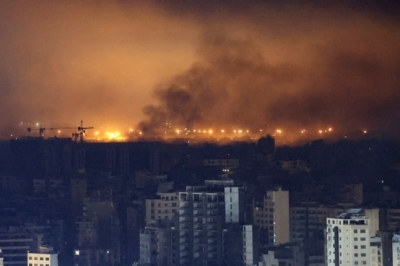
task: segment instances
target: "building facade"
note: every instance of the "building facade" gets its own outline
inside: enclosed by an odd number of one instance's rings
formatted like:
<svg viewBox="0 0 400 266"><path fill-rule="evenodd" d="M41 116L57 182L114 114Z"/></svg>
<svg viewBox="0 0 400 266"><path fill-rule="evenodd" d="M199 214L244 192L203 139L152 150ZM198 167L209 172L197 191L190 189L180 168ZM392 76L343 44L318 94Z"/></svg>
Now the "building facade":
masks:
<svg viewBox="0 0 400 266"><path fill-rule="evenodd" d="M367 265L382 266L381 250L379 237L371 237L371 233L374 234L371 230L370 220L366 217L362 209L351 209L336 218L327 218L326 241L326 265L330 266L349 265Z"/></svg>
<svg viewBox="0 0 400 266"><path fill-rule="evenodd" d="M257 225L260 229L262 236L262 243L267 246L283 244L290 241L290 231L289 208L289 191L284 191L279 188L278 189L265 192L267 193L261 201L255 201L253 205L253 217L254 225Z"/></svg>
<svg viewBox="0 0 400 266"><path fill-rule="evenodd" d="M52 247L46 246L41 246L38 253L27 253L27 258L28 266L40 266L38 265L47 266L58 266L58 254L54 252Z"/></svg>

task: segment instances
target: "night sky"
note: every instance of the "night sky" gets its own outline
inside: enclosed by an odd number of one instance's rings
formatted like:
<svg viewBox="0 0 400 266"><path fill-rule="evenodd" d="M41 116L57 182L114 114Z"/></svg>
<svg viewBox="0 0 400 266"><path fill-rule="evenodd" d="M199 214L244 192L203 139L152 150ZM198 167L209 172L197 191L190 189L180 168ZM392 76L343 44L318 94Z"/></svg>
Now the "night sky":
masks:
<svg viewBox="0 0 400 266"><path fill-rule="evenodd" d="M400 107L400 1L210 1L177 1L51 1L0 1L0 135L4 137L21 127L21 123L39 123L48 127L76 125L82 119L93 127L112 127L122 131L132 127L150 135L164 131L165 120L172 120L174 127L222 129L240 128L254 130L261 128L281 129L291 140L301 136L300 131L316 132L330 128L342 135L355 130L379 131L399 134Z"/></svg>

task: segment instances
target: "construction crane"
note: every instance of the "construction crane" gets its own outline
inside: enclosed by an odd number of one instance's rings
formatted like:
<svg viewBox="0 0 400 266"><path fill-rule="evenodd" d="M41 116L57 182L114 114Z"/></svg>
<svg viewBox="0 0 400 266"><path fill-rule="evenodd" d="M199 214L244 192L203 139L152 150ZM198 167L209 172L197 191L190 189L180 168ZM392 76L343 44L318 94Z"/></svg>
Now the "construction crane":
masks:
<svg viewBox="0 0 400 266"><path fill-rule="evenodd" d="M95 127L84 127L83 124L83 120L81 120L81 125L77 128L78 130L78 132L74 132L72 135L72 138L76 140L77 140L79 137L81 142L83 141L83 137L86 132L87 129L92 129Z"/></svg>
<svg viewBox="0 0 400 266"><path fill-rule="evenodd" d="M39 135L40 135L39 137L43 138L44 136L45 129L46 130L53 130L70 129L75 129L75 127L65 127L51 128L47 128L39 126L39 128L33 128L29 127L28 126L27 131L30 132L37 130L39 131Z"/></svg>
<svg viewBox="0 0 400 266"><path fill-rule="evenodd" d="M71 129L77 129L77 132L72 133L72 138L75 140L80 139L80 141L83 141L83 137L86 132L87 129L92 129L95 127L84 127L83 124L83 120L81 120L81 124L77 128L75 127L62 127L52 128L48 128L48 130L52 130ZM28 132L33 132L31 131L38 130L39 132L40 138L42 138L44 137L44 133L46 129L45 127L39 126L39 128L30 128L32 127L27 128Z"/></svg>
<svg viewBox="0 0 400 266"><path fill-rule="evenodd" d="M28 127L27 130L29 132L33 132L31 131L38 130L39 132L39 137L42 138L44 137L44 132L46 129L46 128L39 126L39 128L34 128Z"/></svg>

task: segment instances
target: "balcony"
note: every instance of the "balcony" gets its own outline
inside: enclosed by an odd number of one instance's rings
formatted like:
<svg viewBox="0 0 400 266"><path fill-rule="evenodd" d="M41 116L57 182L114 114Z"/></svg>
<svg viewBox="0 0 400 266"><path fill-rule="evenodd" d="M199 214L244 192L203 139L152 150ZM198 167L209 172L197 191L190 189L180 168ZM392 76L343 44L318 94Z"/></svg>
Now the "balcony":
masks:
<svg viewBox="0 0 400 266"><path fill-rule="evenodd" d="M203 208L203 204L201 203L193 203L193 209L202 209Z"/></svg>
<svg viewBox="0 0 400 266"><path fill-rule="evenodd" d="M189 228L190 228L188 223L181 223L183 224L179 224L179 228L182 230L189 230Z"/></svg>
<svg viewBox="0 0 400 266"><path fill-rule="evenodd" d="M187 252L183 251L183 253L181 250L180 255L180 259L185 259L189 257L189 252Z"/></svg>
<svg viewBox="0 0 400 266"><path fill-rule="evenodd" d="M217 225L215 224L207 224L207 230L216 231L217 229Z"/></svg>
<svg viewBox="0 0 400 266"><path fill-rule="evenodd" d="M179 208L189 208L189 203L187 202L181 202L183 201L179 202Z"/></svg>
<svg viewBox="0 0 400 266"><path fill-rule="evenodd" d="M188 245L189 243L190 242L188 237L182 237L180 238L179 239L179 245Z"/></svg>
<svg viewBox="0 0 400 266"><path fill-rule="evenodd" d="M199 231L194 231L194 235L195 239L197 237L203 237L203 232Z"/></svg>
<svg viewBox="0 0 400 266"><path fill-rule="evenodd" d="M207 233L207 237L210 238L217 238L218 234L214 231L210 231Z"/></svg>
<svg viewBox="0 0 400 266"><path fill-rule="evenodd" d="M217 216L218 215L218 211L216 210L208 210L207 212L207 216L210 216L208 217L213 216Z"/></svg>
<svg viewBox="0 0 400 266"><path fill-rule="evenodd" d="M193 227L194 230L203 230L203 224L195 224Z"/></svg>
<svg viewBox="0 0 400 266"><path fill-rule="evenodd" d="M204 213L201 209L197 209L193 211L193 214L196 218L196 216L203 216Z"/></svg>
<svg viewBox="0 0 400 266"><path fill-rule="evenodd" d="M201 239L194 239L194 245L204 245L204 241L200 238Z"/></svg>
<svg viewBox="0 0 400 266"><path fill-rule="evenodd" d="M189 249L189 245L188 244L184 244L179 246L181 247L179 249L181 254L184 253L188 253Z"/></svg>
<svg viewBox="0 0 400 266"><path fill-rule="evenodd" d="M189 237L189 235L188 231L180 231L179 236L180 237Z"/></svg>
<svg viewBox="0 0 400 266"><path fill-rule="evenodd" d="M217 246L208 246L207 249L208 252L211 253L217 253L218 251Z"/></svg>
<svg viewBox="0 0 400 266"><path fill-rule="evenodd" d="M215 208L215 211L218 207L218 204L216 203L208 203L207 206L208 210L214 210Z"/></svg>

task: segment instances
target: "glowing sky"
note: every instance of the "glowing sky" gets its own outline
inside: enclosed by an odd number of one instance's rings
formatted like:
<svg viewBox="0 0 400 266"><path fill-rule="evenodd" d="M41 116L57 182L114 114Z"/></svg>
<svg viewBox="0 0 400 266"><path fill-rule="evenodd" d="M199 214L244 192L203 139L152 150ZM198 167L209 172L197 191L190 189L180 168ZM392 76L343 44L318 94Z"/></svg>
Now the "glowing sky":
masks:
<svg viewBox="0 0 400 266"><path fill-rule="evenodd" d="M59 1L0 1L0 135L6 135L21 122L38 122L48 127L77 125L82 118L89 126L126 128L135 127L139 122L141 128L149 132L164 126L165 120L172 120L176 126L238 127L257 128L267 125L292 130L333 126L342 130L361 128L400 131L397 125L400 117L400 48L399 5L392 1L337 1L313 1L247 1Z"/></svg>

